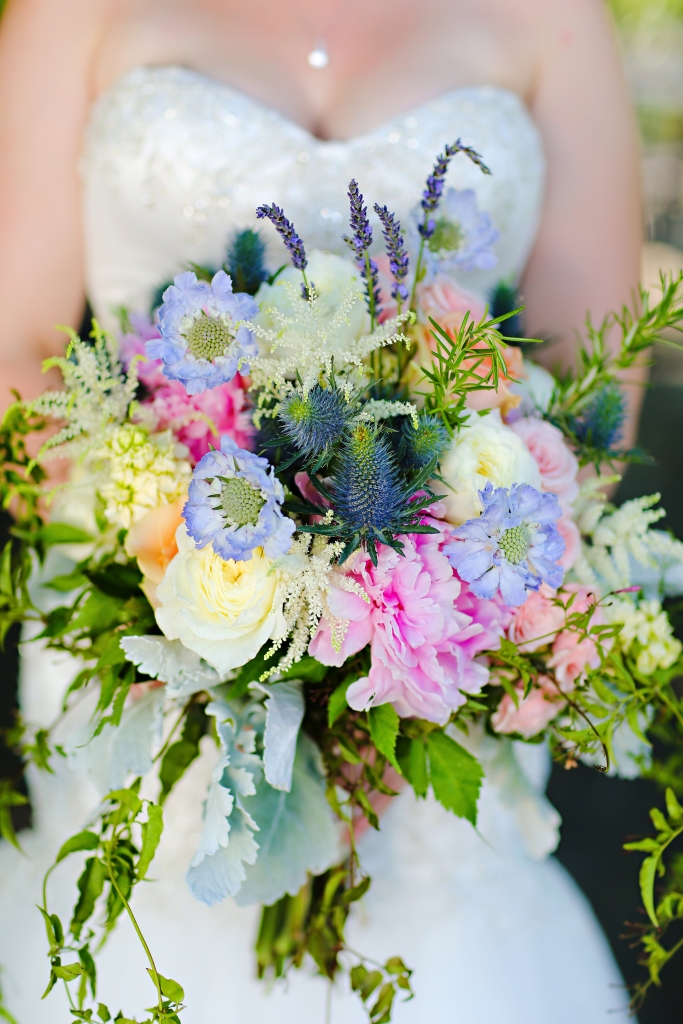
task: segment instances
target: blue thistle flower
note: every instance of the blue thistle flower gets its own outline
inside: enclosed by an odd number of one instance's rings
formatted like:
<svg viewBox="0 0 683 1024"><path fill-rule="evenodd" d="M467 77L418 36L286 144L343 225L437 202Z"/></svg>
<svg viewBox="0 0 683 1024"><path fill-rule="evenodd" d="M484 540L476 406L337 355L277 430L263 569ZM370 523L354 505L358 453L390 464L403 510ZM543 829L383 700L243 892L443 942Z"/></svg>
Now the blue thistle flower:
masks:
<svg viewBox="0 0 683 1024"><path fill-rule="evenodd" d="M294 267L304 272L307 265L307 259L303 242L296 232L293 225L286 217L283 210L274 204L269 205L265 204L257 208L256 215L258 219L268 218L280 236L290 255Z"/></svg>
<svg viewBox="0 0 683 1024"><path fill-rule="evenodd" d="M458 139L454 144L445 146L444 152L437 157L432 173L427 179L426 186L422 196L421 205L424 212L423 222L419 227L420 234L427 241L435 231L435 222L430 216L436 209L440 201L445 183L445 179L451 159L459 152L464 154L481 169L484 174L492 173L476 150L471 147L466 146Z"/></svg>
<svg viewBox="0 0 683 1024"><path fill-rule="evenodd" d="M284 399L277 414L285 435L294 444L301 454L308 458L318 457L336 445L356 411L356 403L349 400L342 391L335 387L325 388L317 384L306 396L298 391L293 392Z"/></svg>
<svg viewBox="0 0 683 1024"><path fill-rule="evenodd" d="M419 417L417 429L409 417L404 418L401 430L401 460L408 468L418 470L428 465L434 460L438 463L442 455L448 449L450 442L449 435L441 419L436 416L425 414Z"/></svg>
<svg viewBox="0 0 683 1024"><path fill-rule="evenodd" d="M407 300L409 293L405 281L409 267L409 260L401 230L400 222L396 219L394 214L389 212L387 206L381 207L376 203L374 209L382 224L387 254L389 258L391 271L395 281L392 287L392 297L403 301Z"/></svg>
<svg viewBox="0 0 683 1024"><path fill-rule="evenodd" d="M283 515L280 507L284 499L284 491L267 460L240 448L228 434L221 438L220 451L210 451L196 465L190 485L188 500L183 510L188 533L200 549L211 543L216 553L226 560L249 561L254 547L263 547L266 556L274 560L288 552L296 526L294 521Z"/></svg>
<svg viewBox="0 0 683 1024"><path fill-rule="evenodd" d="M556 494L540 492L528 484L513 484L511 488L496 488L489 482L479 494L484 508L480 518L470 520L453 532L454 540L443 549L450 562L475 595L481 598L492 598L499 588L506 605L515 607L524 603L530 591L537 591L543 581L555 589L561 585L564 573L558 561L564 552L565 543L554 525L562 513Z"/></svg>
<svg viewBox="0 0 683 1024"><path fill-rule="evenodd" d="M259 233L249 228L235 233L228 247L226 258L226 270L230 275L235 289L246 294L255 295L263 281L267 280L269 275L264 263L266 248L264 241Z"/></svg>
<svg viewBox="0 0 683 1024"><path fill-rule="evenodd" d="M363 205L363 196L359 191L358 183L353 178L349 185L348 194L350 205L350 225L353 233L351 237L343 236L343 239L355 254L359 271L366 283L366 302L372 321L376 320L381 313L378 268L376 262L370 258L368 251L372 241L372 229L367 216L367 207Z"/></svg>
<svg viewBox="0 0 683 1024"><path fill-rule="evenodd" d="M572 417L570 424L574 434L580 443L600 451L610 452L621 439L626 411L625 397L620 387L614 383L610 383L597 393L590 403L583 409L577 417Z"/></svg>
<svg viewBox="0 0 683 1024"><path fill-rule="evenodd" d="M494 320L518 308L522 305L518 291L515 286L501 279L491 290L488 301L490 318ZM509 338L524 338L524 328L522 314L518 313L500 324L501 333Z"/></svg>
<svg viewBox="0 0 683 1024"><path fill-rule="evenodd" d="M334 483L334 502L336 511L352 531L363 533L381 533L391 530L404 509L406 502L405 489L401 480L395 457L387 441L381 436L377 427L371 423L361 422L354 427L344 445L340 460L340 467Z"/></svg>

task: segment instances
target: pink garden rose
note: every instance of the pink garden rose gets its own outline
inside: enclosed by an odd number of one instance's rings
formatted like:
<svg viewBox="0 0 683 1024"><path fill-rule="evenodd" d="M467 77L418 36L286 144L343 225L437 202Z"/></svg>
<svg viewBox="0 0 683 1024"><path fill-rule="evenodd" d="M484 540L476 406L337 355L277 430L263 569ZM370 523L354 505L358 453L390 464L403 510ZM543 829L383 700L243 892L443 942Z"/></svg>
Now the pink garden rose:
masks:
<svg viewBox="0 0 683 1024"><path fill-rule="evenodd" d="M491 719L491 725L495 732L503 734L518 734L528 739L540 733L562 709L566 702L560 698L556 685L547 676L538 676L538 685L534 686L526 698L523 697L524 689L522 685L515 688L519 698L517 706L511 696L506 692Z"/></svg>
<svg viewBox="0 0 683 1024"><path fill-rule="evenodd" d="M367 604L359 595L333 590L328 599L331 614L350 621L339 653L331 645L331 622L324 617L308 651L324 664L339 665L349 656L371 643L371 668L368 676L353 682L347 692L347 701L356 710L391 702L401 717L417 716L445 725L452 710L466 702L463 693L478 693L490 676L486 665L474 659L481 651L498 648L509 613L496 602L475 600L455 574L441 549L450 538L450 529L440 521L429 518L425 520L438 528L439 534L412 535L400 538L405 545L403 556L383 544L378 545L378 564L376 568L367 554L356 554L350 575L361 584L369 599Z"/></svg>
<svg viewBox="0 0 683 1024"><path fill-rule="evenodd" d="M556 592L544 582L538 591L530 593L525 602L516 610L508 631L509 640L517 644L521 652L530 653L552 643L565 621L564 608L552 602Z"/></svg>
<svg viewBox="0 0 683 1024"><path fill-rule="evenodd" d="M579 487L576 479L579 467L577 459L568 446L561 431L556 427L546 421L532 417L525 417L511 424L511 428L522 440L538 465L541 476L543 490L556 494L563 508L569 507L579 494Z"/></svg>
<svg viewBox="0 0 683 1024"><path fill-rule="evenodd" d="M580 633L566 628L559 633L552 647L552 655L548 662L548 667L553 668L556 679L562 689L570 693L576 682L588 668L598 668L600 664L600 655L595 641L589 637L582 639ZM568 598L572 592L577 595L567 613L568 615L585 612L596 603L595 594L588 588L578 584L566 584L560 596ZM590 621L591 626L604 624L605 620L601 608L596 606Z"/></svg>
<svg viewBox="0 0 683 1024"><path fill-rule="evenodd" d="M571 517L569 512L565 512L560 519L556 521L556 528L565 542L565 549L563 554L559 560L560 564L567 573L575 564L581 553L581 535L578 527Z"/></svg>

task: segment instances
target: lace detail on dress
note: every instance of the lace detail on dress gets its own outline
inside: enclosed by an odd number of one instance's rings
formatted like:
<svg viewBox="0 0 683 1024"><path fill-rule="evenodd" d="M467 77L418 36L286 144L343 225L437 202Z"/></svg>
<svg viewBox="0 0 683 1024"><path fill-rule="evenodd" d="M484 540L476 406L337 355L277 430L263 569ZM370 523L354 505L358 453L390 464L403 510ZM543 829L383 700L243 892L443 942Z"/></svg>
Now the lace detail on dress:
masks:
<svg viewBox="0 0 683 1024"><path fill-rule="evenodd" d="M82 169L85 185L85 223L89 293L97 314L109 323L111 311L122 304L139 308L147 303L154 288L178 272L187 261L220 263L228 237L235 229L255 225L255 207L264 202L281 204L309 247L344 253L341 236L348 215L346 193L350 177L356 177L369 204L386 204L404 221L418 200L427 174L443 144L458 137L480 150L494 173L486 178L464 158L454 159L448 179L451 186L476 189L480 207L490 214L501 235L496 247L499 262L496 270L461 275L465 288L485 292L497 278L520 275L533 242L543 198L544 160L538 132L518 96L497 88L472 88L450 92L397 117L369 133L344 141L320 141L284 117L228 86L184 68L166 67L134 69L96 101L87 133ZM285 253L269 225L265 228L274 265L284 262Z"/></svg>

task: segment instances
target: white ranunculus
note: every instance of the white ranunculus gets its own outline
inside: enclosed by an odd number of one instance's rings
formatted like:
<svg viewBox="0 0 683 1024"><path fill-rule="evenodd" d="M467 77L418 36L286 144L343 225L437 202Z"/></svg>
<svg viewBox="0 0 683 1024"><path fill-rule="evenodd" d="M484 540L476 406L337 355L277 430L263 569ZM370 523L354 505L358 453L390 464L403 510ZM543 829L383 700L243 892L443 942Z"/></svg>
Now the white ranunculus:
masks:
<svg viewBox="0 0 683 1024"><path fill-rule="evenodd" d="M354 263L337 255L315 249L309 255L306 275L310 285L314 286L317 297L316 304L323 322L331 322L338 307L350 292L364 293L364 284ZM263 327L275 330L281 329L277 319L269 309L273 307L286 317L297 317L304 302L301 294L302 274L295 268L289 265L277 278L273 285L262 284L255 297L261 310L255 322ZM364 335L370 328L364 300L361 294L348 313L348 322L341 325L336 334L340 348L345 348L352 341Z"/></svg>
<svg viewBox="0 0 683 1024"><path fill-rule="evenodd" d="M445 492L446 518L452 524L459 525L481 514L482 506L478 494L488 480L496 487L509 487L514 483L527 483L541 490L541 479L537 464L519 437L501 421L497 408L482 417L473 412L469 414L467 424L460 430L441 463L441 474L446 487L439 480L432 483L437 493Z"/></svg>
<svg viewBox="0 0 683 1024"><path fill-rule="evenodd" d="M188 648L198 654L222 676L250 661L268 640L283 635L286 627L282 611L283 596L277 571L271 572L273 562L263 554L262 548L255 548L249 561L223 560L210 545L198 550L189 537L184 522L175 533L179 551L169 565L156 593L160 605L155 614L161 630L168 639L178 639Z"/></svg>

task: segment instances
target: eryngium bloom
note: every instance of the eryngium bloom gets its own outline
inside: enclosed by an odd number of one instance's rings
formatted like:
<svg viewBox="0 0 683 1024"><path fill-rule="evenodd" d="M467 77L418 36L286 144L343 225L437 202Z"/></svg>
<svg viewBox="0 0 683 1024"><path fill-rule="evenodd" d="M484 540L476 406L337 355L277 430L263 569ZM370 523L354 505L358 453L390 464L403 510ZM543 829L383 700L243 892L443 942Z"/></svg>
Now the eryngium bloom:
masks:
<svg viewBox="0 0 683 1024"><path fill-rule="evenodd" d="M257 315L258 307L251 296L232 292L231 278L221 270L214 277L211 284L198 280L194 272L186 272L175 277L173 285L164 292L163 303L158 312L158 324L161 337L147 342L146 353L150 358L163 360L163 374L169 379L182 381L188 394L196 394L230 381L238 371L248 372L248 359L258 352L253 332L241 322L248 321Z"/></svg>
<svg viewBox="0 0 683 1024"><path fill-rule="evenodd" d="M269 275L264 262L265 258L266 246L259 233L249 228L236 233L229 244L226 259L226 267L237 290L254 296L262 283L268 279Z"/></svg>
<svg viewBox="0 0 683 1024"><path fill-rule="evenodd" d="M294 522L282 514L280 506L284 499L284 491L267 460L240 448L227 434L221 438L220 451L211 451L202 458L195 469L189 489L189 499L183 511L188 533L200 549L211 543L215 552L225 559L244 561L251 559L253 548L262 547L267 558L276 559L288 551L296 527Z"/></svg>
<svg viewBox="0 0 683 1024"><path fill-rule="evenodd" d="M361 422L354 427L342 451L340 469L334 484L335 509L350 529L361 533L368 532L377 535L386 531L397 533L398 529L393 528L407 504L408 498L401 480L395 458L387 441L381 437L376 427L370 423Z"/></svg>
<svg viewBox="0 0 683 1024"><path fill-rule="evenodd" d="M308 458L316 457L335 446L356 410L356 403L348 399L341 390L333 387L327 388L316 385L305 395L298 391L293 392L286 397L281 404L278 416L285 435L292 441L301 454Z"/></svg>
<svg viewBox="0 0 683 1024"><path fill-rule="evenodd" d="M451 443L446 429L439 417L431 415L421 415L418 419L418 426L414 426L411 418L405 417L402 426L402 441L399 451L399 457L402 463L412 469L421 469L427 465L435 458L438 462Z"/></svg>
<svg viewBox="0 0 683 1024"><path fill-rule="evenodd" d="M591 402L584 407L576 418L572 417L570 424L578 440L587 446L603 451L610 451L621 439L625 414L625 399L622 391L617 384L609 384L595 395Z"/></svg>
<svg viewBox="0 0 683 1024"><path fill-rule="evenodd" d="M462 579L469 583L473 593L480 598L491 598L499 588L506 605L513 607L523 604L529 591L537 591L543 581L555 589L562 584L564 572L558 562L564 552L565 544L555 525L562 512L555 494L540 492L528 484L513 484L511 488L496 488L489 482L480 494L484 512L479 518L470 520L453 532L454 541L443 550Z"/></svg>

